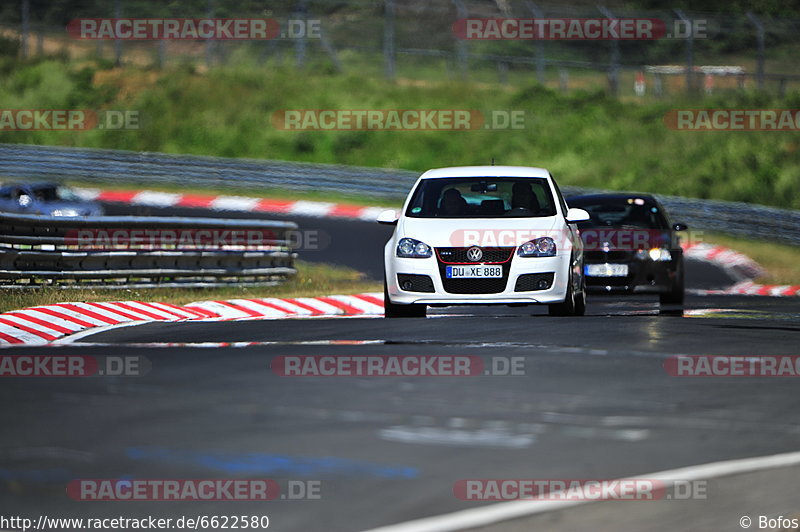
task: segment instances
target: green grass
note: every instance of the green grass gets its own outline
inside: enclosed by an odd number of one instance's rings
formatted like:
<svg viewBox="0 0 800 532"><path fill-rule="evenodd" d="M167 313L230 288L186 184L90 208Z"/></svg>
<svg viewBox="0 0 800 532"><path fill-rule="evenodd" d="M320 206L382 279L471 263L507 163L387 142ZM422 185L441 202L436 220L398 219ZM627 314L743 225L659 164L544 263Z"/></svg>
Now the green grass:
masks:
<svg viewBox="0 0 800 532"><path fill-rule="evenodd" d="M365 280L363 274L345 267L309 263L297 261L298 275L293 279L281 285L272 287L261 287L181 288L123 289L74 289L66 290L52 287L30 290L0 289L0 313L35 306L67 302L93 302L131 300L138 300L154 302L166 302L182 305L202 300L218 300L242 298L289 297L311 297L336 294L348 294L382 291L382 283Z"/></svg>
<svg viewBox="0 0 800 532"><path fill-rule="evenodd" d="M85 60L75 64L55 59L6 66L0 85L0 108L70 108L139 110L142 117L142 129L123 131L93 130L85 132L0 131L1 142L95 147L233 157L243 157L423 170L433 167L489 162L493 157L498 163L548 166L561 184L751 202L800 209L800 134L793 132L683 132L667 129L662 120L667 110L687 107L760 108L800 108L800 93L792 93L783 100L754 92L722 93L705 100L631 101L608 98L603 92L577 90L564 95L529 81L515 80L515 85L442 79L423 82L388 82L378 77L330 73L328 69L295 70L278 64L259 64L236 54L227 63L204 74L187 65L156 71L132 66L114 70ZM505 110L522 110L526 117L525 129L460 131L283 131L272 126L270 118L277 109L346 109L391 108ZM193 183L175 183L176 189L194 191ZM319 199L333 197L320 192Z"/></svg>

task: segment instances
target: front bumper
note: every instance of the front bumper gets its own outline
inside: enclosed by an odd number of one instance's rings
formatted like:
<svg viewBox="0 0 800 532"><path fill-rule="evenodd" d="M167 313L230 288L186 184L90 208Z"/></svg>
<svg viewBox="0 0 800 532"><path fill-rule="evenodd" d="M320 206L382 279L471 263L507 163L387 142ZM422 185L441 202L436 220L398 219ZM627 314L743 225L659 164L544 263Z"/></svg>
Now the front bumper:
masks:
<svg viewBox="0 0 800 532"><path fill-rule="evenodd" d="M423 259L414 259L391 257L386 259L386 274L387 290L390 300L397 304L456 305L505 304L549 304L563 302L567 288L567 282L570 265L570 256L566 254L553 257L520 257L513 255L510 262L504 288L496 293L450 293L445 288L439 262L435 256ZM553 273L552 283L549 288L542 290L516 291L518 278L526 274L545 274ZM398 274L407 274L428 276L433 284L433 292L420 292L404 290L399 286Z"/></svg>
<svg viewBox="0 0 800 532"><path fill-rule="evenodd" d="M680 258L674 258L670 261L661 262L636 260L624 261L608 261L608 263L628 265L628 275L623 277L605 277L585 276L587 292L598 293L643 294L657 294L670 292L676 283L679 273L679 264ZM592 264L602 264L602 262L592 261Z"/></svg>

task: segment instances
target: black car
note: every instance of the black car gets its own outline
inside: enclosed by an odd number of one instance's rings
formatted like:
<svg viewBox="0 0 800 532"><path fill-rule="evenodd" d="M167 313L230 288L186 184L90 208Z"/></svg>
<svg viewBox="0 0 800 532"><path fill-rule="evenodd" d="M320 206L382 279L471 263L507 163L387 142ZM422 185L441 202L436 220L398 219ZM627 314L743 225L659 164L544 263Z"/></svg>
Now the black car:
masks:
<svg viewBox="0 0 800 532"><path fill-rule="evenodd" d="M103 207L98 203L84 200L69 188L61 185L48 183L36 183L32 184L7 184L0 187L0 212L70 217L85 216L98 216L103 215Z"/></svg>
<svg viewBox="0 0 800 532"><path fill-rule="evenodd" d="M687 226L679 223L671 224L663 208L657 200L650 195L638 194L594 194L567 198L570 207L585 209L592 219L578 224L584 246L584 265L587 290L593 292L614 293L659 294L661 304L682 304L684 297L684 260L679 238L674 232L687 230Z"/></svg>

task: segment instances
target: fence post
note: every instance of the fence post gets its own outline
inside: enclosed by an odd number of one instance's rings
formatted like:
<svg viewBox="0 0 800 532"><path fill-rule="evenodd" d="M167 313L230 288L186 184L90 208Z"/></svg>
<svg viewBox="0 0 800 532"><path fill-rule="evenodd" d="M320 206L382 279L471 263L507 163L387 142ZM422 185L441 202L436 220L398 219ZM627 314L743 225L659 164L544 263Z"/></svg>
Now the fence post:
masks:
<svg viewBox="0 0 800 532"><path fill-rule="evenodd" d="M384 47L385 75L387 79L392 80L395 78L395 63L396 59L395 42L395 5L394 0L385 0L384 33Z"/></svg>
<svg viewBox="0 0 800 532"><path fill-rule="evenodd" d="M500 84L504 85L508 84L508 80L509 66L507 62L502 61L498 62L497 61L498 76Z"/></svg>
<svg viewBox="0 0 800 532"><path fill-rule="evenodd" d="M21 43L20 51L23 58L28 58L28 43L30 27L30 0L22 0L21 9L21 19L22 23L21 34Z"/></svg>
<svg viewBox="0 0 800 532"><path fill-rule="evenodd" d="M333 65L335 70L340 73L343 72L344 69L342 64L338 57L336 50L332 43L329 41L321 27L319 35L320 44L322 48L328 55Z"/></svg>
<svg viewBox="0 0 800 532"><path fill-rule="evenodd" d="M213 60L213 44L214 44L212 39L207 39L205 42L205 62L207 68L211 68ZM207 0L207 18L213 18L215 9L214 0Z"/></svg>
<svg viewBox="0 0 800 532"><path fill-rule="evenodd" d="M762 23L752 12L748 12L747 16L756 28L757 34L757 44L758 48L757 55L757 85L759 90L764 90L765 46L765 31Z"/></svg>
<svg viewBox="0 0 800 532"><path fill-rule="evenodd" d="M544 41L543 36L538 36L541 37L537 40L536 47L537 51L536 58L536 67L537 81L541 84L545 85L545 68ZM544 13L533 1L527 1L526 5L530 12L533 14L534 18L540 19L544 19Z"/></svg>
<svg viewBox="0 0 800 532"><path fill-rule="evenodd" d="M686 84L687 94L693 92L694 82L693 83L694 71L693 38L694 33L691 21L689 20L681 10L675 8L674 12L681 20L687 24L690 29L689 34L686 40Z"/></svg>
<svg viewBox="0 0 800 532"><path fill-rule="evenodd" d="M115 38L114 43L115 65L117 67L121 66L122 58L122 43L119 38ZM122 11L121 0L115 0L114 7L114 16L117 20L122 17Z"/></svg>
<svg viewBox="0 0 800 532"><path fill-rule="evenodd" d="M563 67L559 69L559 87L561 92L565 94L568 92L569 72Z"/></svg>
<svg viewBox="0 0 800 532"><path fill-rule="evenodd" d="M305 64L306 52L306 36L304 31L302 36L298 38L295 38L295 64L296 68L303 68ZM291 16L293 20L302 20L303 22L304 28L307 27L307 9L305 4L305 0L299 0L295 7L294 11Z"/></svg>
<svg viewBox="0 0 800 532"><path fill-rule="evenodd" d="M620 59L619 39L612 39L611 48L610 68L609 73L609 89L612 95L616 96L618 94ZM604 6L597 6L597 8L606 18L613 19L617 19L612 12Z"/></svg>
<svg viewBox="0 0 800 532"><path fill-rule="evenodd" d="M456 35L456 53L459 73L462 78L466 78L467 72L467 42L463 39L459 39ZM468 17L468 11L461 0L452 0L457 10L457 17L460 19Z"/></svg>
<svg viewBox="0 0 800 532"><path fill-rule="evenodd" d="M157 58L157 64L158 68L162 68L165 66L167 58L167 41L163 39L158 41Z"/></svg>
<svg viewBox="0 0 800 532"><path fill-rule="evenodd" d="M37 38L37 55L41 57L44 55L44 35L45 27L42 25L38 25Z"/></svg>

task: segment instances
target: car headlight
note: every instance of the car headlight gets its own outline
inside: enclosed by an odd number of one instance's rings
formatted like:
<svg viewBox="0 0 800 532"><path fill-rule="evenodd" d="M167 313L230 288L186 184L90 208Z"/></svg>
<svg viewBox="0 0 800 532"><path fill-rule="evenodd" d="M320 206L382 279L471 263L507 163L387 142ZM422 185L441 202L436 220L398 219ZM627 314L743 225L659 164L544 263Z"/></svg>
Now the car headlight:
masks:
<svg viewBox="0 0 800 532"><path fill-rule="evenodd" d="M669 250L664 248L653 248L648 250L641 249L636 252L636 258L640 260L645 260L649 259L653 261L669 261L672 259L671 254Z"/></svg>
<svg viewBox="0 0 800 532"><path fill-rule="evenodd" d="M396 255L399 257L408 258L426 258L432 256L432 248L423 242L410 238L402 238L398 243L396 251Z"/></svg>
<svg viewBox="0 0 800 532"><path fill-rule="evenodd" d="M548 257L556 255L556 245L554 240L549 237L542 237L523 243L518 249L517 254L521 257Z"/></svg>

